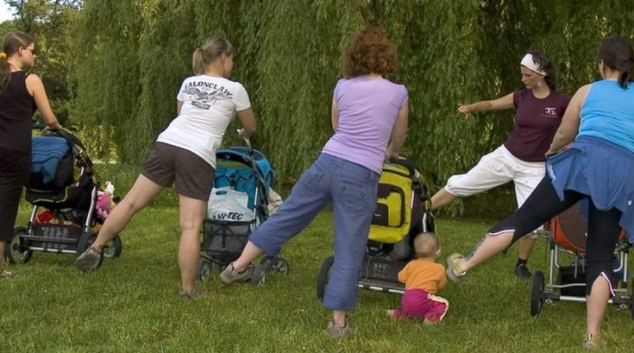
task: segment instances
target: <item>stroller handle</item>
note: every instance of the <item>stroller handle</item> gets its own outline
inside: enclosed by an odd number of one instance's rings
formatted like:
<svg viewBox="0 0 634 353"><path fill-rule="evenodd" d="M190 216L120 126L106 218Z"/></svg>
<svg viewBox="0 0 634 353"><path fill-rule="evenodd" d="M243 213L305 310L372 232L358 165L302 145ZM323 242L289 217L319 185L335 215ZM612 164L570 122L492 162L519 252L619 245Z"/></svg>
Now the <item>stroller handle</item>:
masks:
<svg viewBox="0 0 634 353"><path fill-rule="evenodd" d="M46 130L46 129L54 131L60 129L57 129L51 128L44 124L40 123L33 123L31 129L34 130Z"/></svg>
<svg viewBox="0 0 634 353"><path fill-rule="evenodd" d="M245 129L238 129L236 130L239 136L243 138L248 149L249 154L252 155L253 155L253 148L249 137L246 137L242 135L242 131Z"/></svg>
<svg viewBox="0 0 634 353"><path fill-rule="evenodd" d="M253 154L253 148L249 138L243 137L244 140L246 145L247 145L248 149L250 154Z"/></svg>
<svg viewBox="0 0 634 353"><path fill-rule="evenodd" d="M61 128L51 128L44 124L40 123L33 123L31 129L34 130L49 131L53 134L63 138L67 140L71 146L76 145L80 147L81 149L85 150L84 144L74 135L69 131L74 131L77 129L72 128L68 130Z"/></svg>
<svg viewBox="0 0 634 353"><path fill-rule="evenodd" d="M390 163L400 165L406 167L412 176L416 174L416 170L414 165L412 161L408 158L406 157L402 157L404 158L390 160Z"/></svg>

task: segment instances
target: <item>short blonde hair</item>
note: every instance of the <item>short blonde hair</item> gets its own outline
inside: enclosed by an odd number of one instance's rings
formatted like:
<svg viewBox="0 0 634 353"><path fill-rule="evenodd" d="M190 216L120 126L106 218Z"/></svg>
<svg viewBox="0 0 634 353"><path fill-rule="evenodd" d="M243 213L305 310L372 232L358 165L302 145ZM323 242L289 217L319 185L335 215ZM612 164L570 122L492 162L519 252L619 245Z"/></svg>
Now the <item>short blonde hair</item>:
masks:
<svg viewBox="0 0 634 353"><path fill-rule="evenodd" d="M424 232L417 235L414 240L414 246L416 254L419 258L429 258L434 256L436 252L440 249L440 240L434 233L430 232Z"/></svg>

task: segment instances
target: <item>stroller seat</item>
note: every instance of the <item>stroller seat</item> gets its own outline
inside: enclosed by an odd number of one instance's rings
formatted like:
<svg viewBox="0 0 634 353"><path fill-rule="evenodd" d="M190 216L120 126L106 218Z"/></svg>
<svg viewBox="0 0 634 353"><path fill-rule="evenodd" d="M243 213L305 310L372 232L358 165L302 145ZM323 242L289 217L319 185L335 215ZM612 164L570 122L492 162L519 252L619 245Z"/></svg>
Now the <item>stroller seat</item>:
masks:
<svg viewBox="0 0 634 353"><path fill-rule="evenodd" d="M587 230L587 226L577 204L552 219L550 223L551 231L548 233L550 241L567 250L580 254L585 252L586 248ZM627 234L622 230L619 237L619 242L623 243L627 243Z"/></svg>
<svg viewBox="0 0 634 353"><path fill-rule="evenodd" d="M252 149L249 142L249 147L234 147L224 150L219 150L216 154L216 171L213 183L214 187L210 196L207 216L203 223L203 230L201 248L203 254L199 262L197 278L202 281L208 280L212 267L221 270L239 257L247 243L249 235L262 223L269 217L268 208L269 190L274 180L274 172L269 162L261 152ZM267 256L263 257L259 265L254 267L251 283L259 285L264 284L266 272L274 272L288 274L289 265L279 254L271 257Z"/></svg>

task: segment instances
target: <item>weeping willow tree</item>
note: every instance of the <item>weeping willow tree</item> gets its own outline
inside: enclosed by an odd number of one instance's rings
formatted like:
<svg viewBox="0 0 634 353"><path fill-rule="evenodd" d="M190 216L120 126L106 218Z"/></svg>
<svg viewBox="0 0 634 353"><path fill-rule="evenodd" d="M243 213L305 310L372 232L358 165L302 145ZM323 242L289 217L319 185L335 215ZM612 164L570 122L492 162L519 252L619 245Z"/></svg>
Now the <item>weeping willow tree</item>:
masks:
<svg viewBox="0 0 634 353"><path fill-rule="evenodd" d="M513 111L493 112L465 119L456 112L457 104L498 97L521 88L518 62L528 49L542 50L554 61L559 72L559 90L571 95L581 85L597 78L594 56L599 42L607 35L618 33L632 39L630 20L634 14L634 5L627 1L615 2L561 0L510 1L490 0L440 1L418 0L248 0L218 1L196 0L140 0L118 1L85 0L73 47L76 54L71 77L76 92L73 117L96 131L95 140L103 146L113 141L119 161L137 163L145 157L158 133L175 115L175 96L182 80L191 74L191 52L210 35L225 36L236 48L233 79L244 83L260 124L253 144L268 156L278 173L278 180L294 180L314 159L332 132L329 113L333 89L341 74L341 53L353 33L367 24L382 25L399 49L399 71L390 79L407 85L410 103L410 127L404 153L412 158L436 186L441 186L451 174L468 170L483 155L502 143L513 126ZM225 141L228 146L240 143L229 128Z"/></svg>

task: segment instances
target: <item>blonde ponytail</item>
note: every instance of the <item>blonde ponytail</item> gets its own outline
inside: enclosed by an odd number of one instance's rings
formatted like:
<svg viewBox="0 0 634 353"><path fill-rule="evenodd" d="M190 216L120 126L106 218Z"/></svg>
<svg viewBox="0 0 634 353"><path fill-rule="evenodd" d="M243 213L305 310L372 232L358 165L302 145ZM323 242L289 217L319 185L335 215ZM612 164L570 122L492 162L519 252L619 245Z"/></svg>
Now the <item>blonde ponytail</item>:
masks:
<svg viewBox="0 0 634 353"><path fill-rule="evenodd" d="M211 37L207 39L202 47L196 49L193 54L192 63L193 71L195 75L202 75L206 70L207 66L213 62L224 53L229 56L233 55L233 47L228 41L220 37Z"/></svg>

